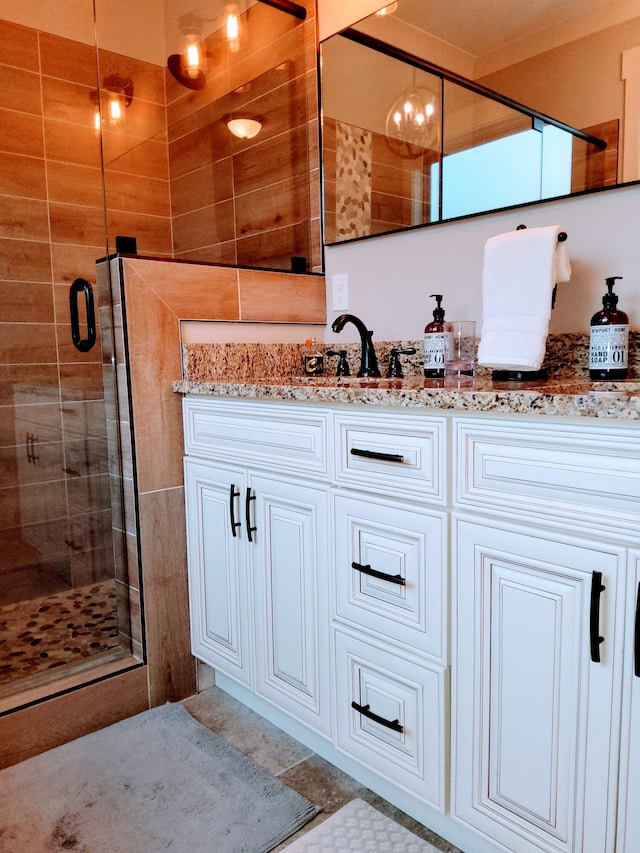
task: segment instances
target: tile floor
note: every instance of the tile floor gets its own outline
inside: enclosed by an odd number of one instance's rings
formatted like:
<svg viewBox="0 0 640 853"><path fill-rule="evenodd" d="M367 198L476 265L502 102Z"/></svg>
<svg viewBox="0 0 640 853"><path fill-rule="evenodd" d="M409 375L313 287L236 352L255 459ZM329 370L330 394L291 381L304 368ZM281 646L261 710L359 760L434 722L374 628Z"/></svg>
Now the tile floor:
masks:
<svg viewBox="0 0 640 853"><path fill-rule="evenodd" d="M212 687L182 702L198 721L224 738L299 793L320 807L322 811L297 834L275 850L283 850L292 840L315 826L355 798L365 800L384 814L406 827L444 853L460 853L458 848L444 840L352 778L330 764L303 745L218 688Z"/></svg>
<svg viewBox="0 0 640 853"><path fill-rule="evenodd" d="M119 648L115 581L111 580L56 592L52 594L0 606L0 692L5 684L16 683L60 667L68 668L83 660Z"/></svg>

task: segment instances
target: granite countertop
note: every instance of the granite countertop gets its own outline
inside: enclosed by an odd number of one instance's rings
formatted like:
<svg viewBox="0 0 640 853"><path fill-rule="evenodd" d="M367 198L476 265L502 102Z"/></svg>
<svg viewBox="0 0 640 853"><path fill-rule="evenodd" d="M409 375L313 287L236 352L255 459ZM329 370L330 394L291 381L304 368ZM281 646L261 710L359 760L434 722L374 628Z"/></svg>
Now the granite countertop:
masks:
<svg viewBox="0 0 640 853"><path fill-rule="evenodd" d="M182 394L290 401L323 404L344 404L437 409L444 411L585 417L633 420L640 418L640 332L631 332L629 380L622 382L590 382L588 375L589 336L582 334L566 334L548 337L545 365L550 378L537 382L493 382L489 368L477 368L475 379L460 384L455 380L436 380L423 378L421 341L389 341L375 343L381 372L385 373L391 347L415 349L415 354L402 357L404 379L358 379L356 375L360 360L360 344L345 344L352 375L348 377L335 377L336 360L325 357L325 375L307 378L302 373L304 349L300 344L183 344L183 379L173 383L173 391Z"/></svg>
<svg viewBox="0 0 640 853"><path fill-rule="evenodd" d="M232 376L223 380L180 380L173 383L173 390L180 394L232 397L318 403L379 405L409 408L421 407L446 411L539 415L578 416L634 420L640 418L640 381L610 382L592 382L584 378L552 378L539 382L495 382L488 378L477 377L472 381L460 383L455 380L432 380L413 375L403 379L360 379L353 377L308 377L291 375L281 378L250 379L243 377L234 382Z"/></svg>

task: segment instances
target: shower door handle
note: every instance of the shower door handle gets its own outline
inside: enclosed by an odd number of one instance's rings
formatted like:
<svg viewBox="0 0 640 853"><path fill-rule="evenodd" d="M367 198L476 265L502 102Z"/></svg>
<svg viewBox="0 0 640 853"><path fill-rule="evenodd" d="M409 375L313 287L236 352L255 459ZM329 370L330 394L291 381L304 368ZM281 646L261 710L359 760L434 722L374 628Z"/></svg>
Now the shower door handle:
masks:
<svg viewBox="0 0 640 853"><path fill-rule="evenodd" d="M88 352L96 344L96 332L93 290L89 282L81 278L77 278L71 286L69 295L71 323L71 335L74 346L81 352ZM80 292L84 292L87 329L87 338L81 338L78 305L78 299Z"/></svg>

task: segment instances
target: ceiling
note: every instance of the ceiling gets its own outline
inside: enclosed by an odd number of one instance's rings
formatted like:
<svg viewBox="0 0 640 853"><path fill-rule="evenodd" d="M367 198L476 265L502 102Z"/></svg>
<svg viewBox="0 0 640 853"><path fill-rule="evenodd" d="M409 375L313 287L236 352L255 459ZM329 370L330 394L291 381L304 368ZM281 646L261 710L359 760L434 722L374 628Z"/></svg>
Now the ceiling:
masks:
<svg viewBox="0 0 640 853"><path fill-rule="evenodd" d="M518 42L542 37L551 30L572 29L573 38L595 31L624 19L640 15L640 0L538 0L444 0L399 0L399 7L393 16L477 57L492 53Z"/></svg>

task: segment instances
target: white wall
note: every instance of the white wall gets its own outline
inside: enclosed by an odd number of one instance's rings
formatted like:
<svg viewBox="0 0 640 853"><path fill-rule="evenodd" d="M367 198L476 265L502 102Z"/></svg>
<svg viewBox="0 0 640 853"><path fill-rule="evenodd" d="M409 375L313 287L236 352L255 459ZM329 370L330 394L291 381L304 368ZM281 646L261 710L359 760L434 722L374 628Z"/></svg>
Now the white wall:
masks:
<svg viewBox="0 0 640 853"><path fill-rule="evenodd" d="M333 274L348 273L348 311L357 315L374 331L374 340L420 339L425 324L432 319L433 300L428 298L431 293L443 293L447 319L475 319L480 323L482 316L481 280L484 244L489 237L515 229L520 222L528 226L561 225L568 233L568 246L572 269L571 282L560 284L550 327L550 333L587 332L592 314L601 308L605 277L616 275L623 276L616 289L620 297L619 308L628 312L632 329L640 328L640 186L635 185L617 189L424 228L415 231L379 237L326 248L325 257L328 318L326 341L355 341L358 335L350 323L338 337L331 331L330 324L337 315L331 304L331 278Z"/></svg>

